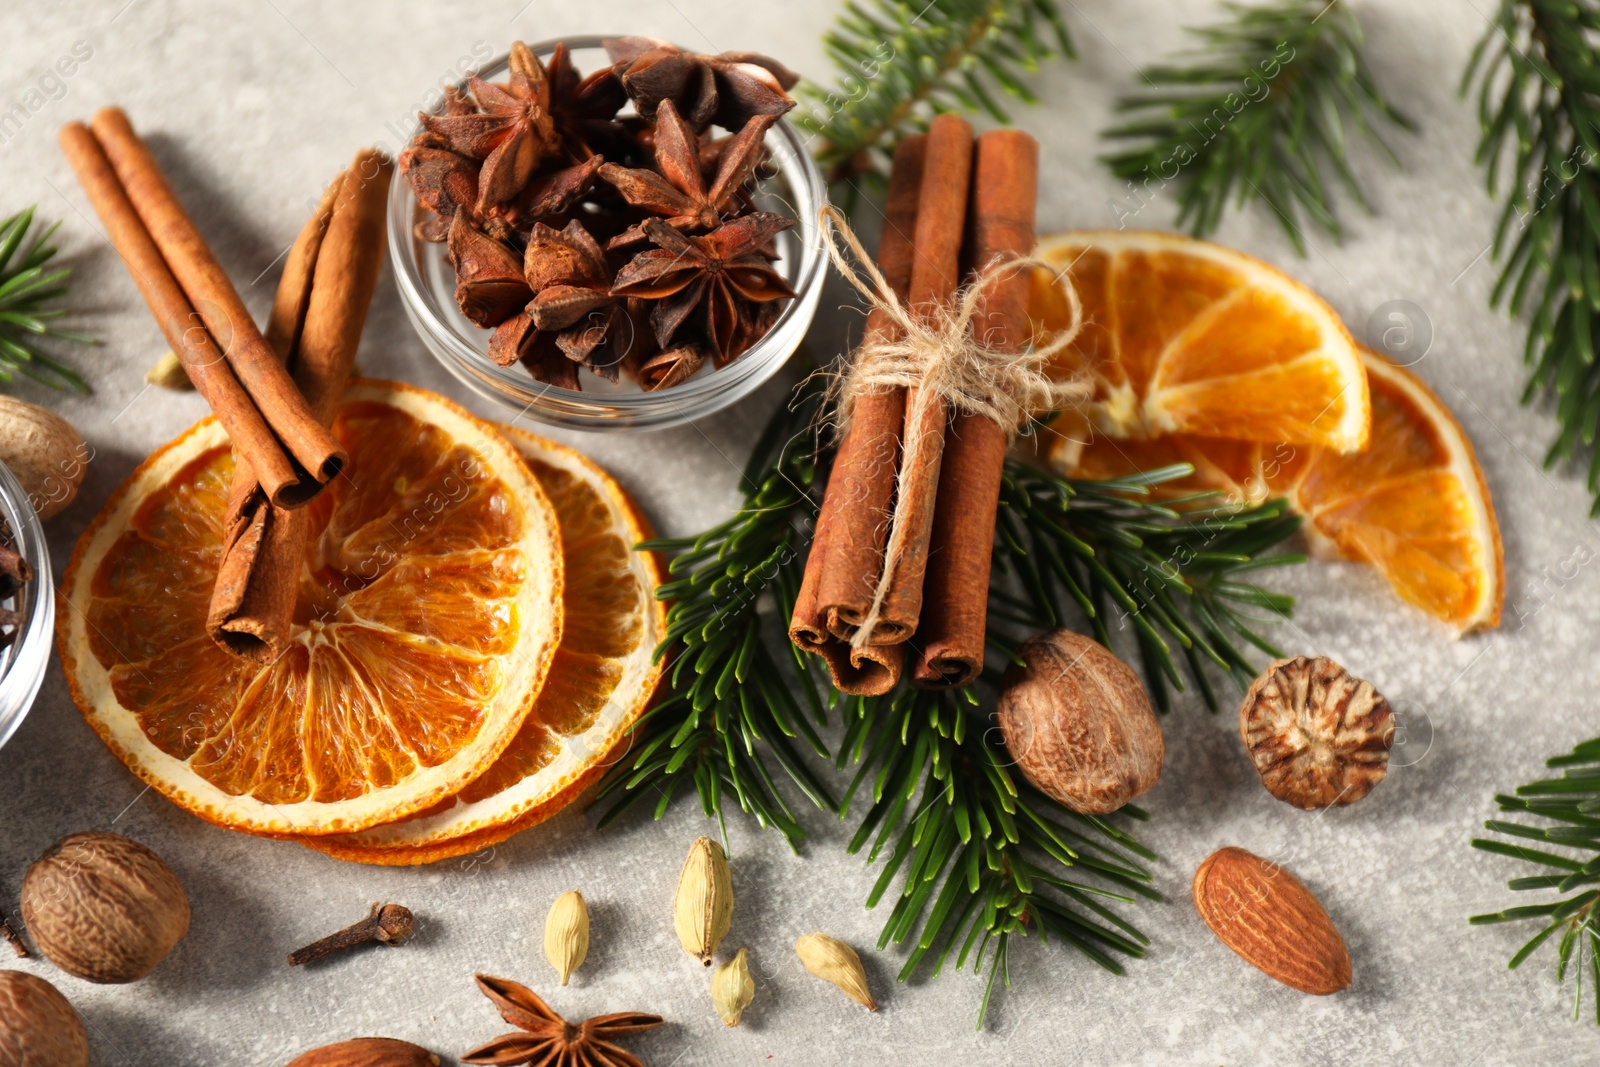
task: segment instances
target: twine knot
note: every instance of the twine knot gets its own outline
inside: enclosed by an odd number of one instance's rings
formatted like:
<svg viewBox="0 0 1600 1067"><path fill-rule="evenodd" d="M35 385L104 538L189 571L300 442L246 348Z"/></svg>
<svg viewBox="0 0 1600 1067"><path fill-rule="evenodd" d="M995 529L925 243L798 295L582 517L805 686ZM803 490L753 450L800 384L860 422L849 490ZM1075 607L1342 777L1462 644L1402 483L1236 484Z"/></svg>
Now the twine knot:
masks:
<svg viewBox="0 0 1600 1067"><path fill-rule="evenodd" d="M953 412L989 418L1012 441L1034 415L1077 405L1090 397L1093 386L1081 379L1057 380L1045 373L1050 360L1071 345L1082 327L1082 306L1075 290L1050 263L1029 255L1000 258L986 265L945 304L908 309L886 281L841 213L829 204L821 210L830 259L841 275L893 324L891 329L875 331L852 352L848 369L833 377L836 431L841 437L849 425L856 401L868 392L898 387L910 390L905 426L922 427L928 404L941 400ZM1069 324L1041 343L1022 343L1014 336L993 337L973 327L985 313L989 292L1016 274L1041 268L1056 274L1071 309ZM882 568L869 611L850 639L853 649L872 645L884 602L905 549L904 503L909 472L915 469L924 448L942 448L942 426L939 441L924 440L934 433L908 433L903 441L895 504Z"/></svg>

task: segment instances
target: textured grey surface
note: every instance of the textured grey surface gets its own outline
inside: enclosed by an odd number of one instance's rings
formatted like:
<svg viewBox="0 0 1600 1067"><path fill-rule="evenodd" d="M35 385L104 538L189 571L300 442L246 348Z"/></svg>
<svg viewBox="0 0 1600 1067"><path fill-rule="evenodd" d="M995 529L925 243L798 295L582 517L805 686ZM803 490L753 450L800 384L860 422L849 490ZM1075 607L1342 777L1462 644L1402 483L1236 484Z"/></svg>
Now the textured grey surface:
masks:
<svg viewBox="0 0 1600 1067"><path fill-rule="evenodd" d="M842 849L848 829L812 812L804 856L737 820L730 825L737 901L730 946L749 945L758 994L742 1029L726 1033L710 1012L706 974L676 946L668 900L688 842L711 827L690 807L600 834L575 810L484 855L423 869L370 869L208 827L144 789L90 734L54 665L31 716L0 756L0 899L10 911L25 864L62 833L109 827L153 845L186 882L194 905L194 928L169 961L133 987L92 987L36 960L19 965L58 984L92 1027L95 1065L278 1065L309 1046L359 1034L391 1034L455 1055L505 1029L470 983L475 970L527 980L572 1018L627 1008L660 1012L670 1025L632 1044L653 1064L1069 1063L1592 1063L1597 1033L1568 1019L1547 956L1510 975L1503 964L1529 930L1467 928L1466 915L1503 905L1509 863L1468 849L1496 791L1534 775L1542 758L1596 732L1599 537L1576 477L1535 467L1554 425L1547 411L1518 408L1520 330L1486 307L1492 210L1471 162L1474 121L1452 91L1487 4L1470 0L1363 2L1372 62L1384 87L1421 123L1418 136L1397 138L1403 172L1365 153L1357 161L1378 212L1354 213L1342 247L1313 234L1314 253L1299 260L1260 210L1229 218L1220 239L1281 265L1322 292L1359 333L1380 303L1406 298L1426 310L1436 339L1419 369L1475 439L1504 526L1508 580L1507 621L1495 634L1454 643L1355 565L1310 564L1277 579L1303 601L1281 644L1331 654L1373 681L1401 707L1408 740L1388 781L1357 807L1316 817L1277 804L1254 782L1229 715L1209 716L1192 700L1165 719L1170 765L1148 803L1164 904L1137 909L1153 950L1118 979L1062 949L1026 944L1013 954L1014 991L998 999L986 1033L971 1030L981 983L968 974L895 986L902 953L870 951L883 917L860 907L875 873ZM399 4L290 1L227 5L167 0L18 1L0 9L0 109L43 89L21 130L0 140L0 212L38 201L44 216L65 219L61 237L88 326L108 344L76 359L98 386L87 400L16 390L58 408L96 449L80 501L49 525L58 568L98 505L142 456L205 413L198 398L144 390L141 374L164 346L53 145L56 127L113 101L143 130L253 309L265 314L283 252L326 178L363 142L395 144L425 86L511 40L581 32L646 31L698 47L768 50L807 74L826 73L818 41L833 4L671 0ZM1043 228L1114 224L1121 192L1093 158L1112 95L1135 81L1134 67L1180 44L1179 26L1215 15L1211 2L1084 0L1064 5L1084 58L1040 76L1045 105L1020 116L1044 144ZM1356 984L1334 998L1307 999L1247 969L1202 927L1188 901L1188 877L1205 854L1227 843L1281 859L1319 894L1351 946ZM689 531L723 515L734 501L734 468L776 391L721 417L644 439L568 436L616 471L665 532ZM290 972L284 952L358 917L378 897L408 903L422 920L416 943ZM386 274L360 356L367 372L424 383L494 414L455 386L411 334ZM791 951L796 935L821 928L862 948L884 1011L871 1017L804 973ZM580 886L594 911L593 952L570 988L559 989L541 955L540 928L551 899ZM80 40L94 53L61 88L45 74ZM1133 222L1170 226L1173 200L1161 194Z"/></svg>

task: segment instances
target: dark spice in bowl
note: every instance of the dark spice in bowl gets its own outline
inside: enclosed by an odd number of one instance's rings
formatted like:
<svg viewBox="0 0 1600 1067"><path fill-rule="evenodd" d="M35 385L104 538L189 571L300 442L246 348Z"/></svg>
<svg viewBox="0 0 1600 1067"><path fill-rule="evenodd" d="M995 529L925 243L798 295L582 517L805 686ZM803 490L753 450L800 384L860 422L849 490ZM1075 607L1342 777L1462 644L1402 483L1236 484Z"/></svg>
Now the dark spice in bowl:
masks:
<svg viewBox="0 0 1600 1067"><path fill-rule="evenodd" d="M460 311L475 324L492 330L488 356L502 367L520 361L539 382L578 390L580 367L614 382L625 374L646 391L675 386L708 362L720 367L735 360L767 332L796 291L775 268L775 236L794 225L793 218L756 209L754 191L765 165L767 131L795 103L788 93L797 77L776 61L749 53L692 54L650 37L606 40L611 65L582 77L562 44L543 62L519 41L511 50L508 82L497 85L469 75L466 92L448 91L440 113L421 115L422 128L399 161L425 215L415 224L418 239L447 243Z"/></svg>

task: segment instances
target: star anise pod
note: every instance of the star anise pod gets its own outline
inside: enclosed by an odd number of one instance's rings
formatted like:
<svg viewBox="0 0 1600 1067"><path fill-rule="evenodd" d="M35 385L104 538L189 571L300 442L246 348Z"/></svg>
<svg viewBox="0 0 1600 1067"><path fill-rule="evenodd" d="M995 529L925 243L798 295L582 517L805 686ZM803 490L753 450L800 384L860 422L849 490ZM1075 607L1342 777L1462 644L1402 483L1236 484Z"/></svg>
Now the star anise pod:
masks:
<svg viewBox="0 0 1600 1067"><path fill-rule="evenodd" d="M769 115L753 116L720 151L714 178L707 187L702 166L700 138L679 115L671 99L659 102L653 141L657 171L628 168L609 163L600 167L600 176L616 188L629 204L665 218L668 225L681 231L706 231L716 228L735 205L737 195L763 157L763 138L776 118ZM625 231L610 242L613 249L635 243L643 237L642 224Z"/></svg>
<svg viewBox="0 0 1600 1067"><path fill-rule="evenodd" d="M448 233L448 253L458 280L455 295L458 306L468 320L482 327L495 327L519 312L533 295L524 277L522 261L510 247L479 230L463 212L453 216Z"/></svg>
<svg viewBox="0 0 1600 1067"><path fill-rule="evenodd" d="M0 599L10 599L32 576L31 569L14 547L12 532L4 517L0 515ZM19 614L11 609L0 608L0 650L9 647L17 638L21 620Z"/></svg>
<svg viewBox="0 0 1600 1067"><path fill-rule="evenodd" d="M476 201L481 163L445 148L423 143L415 143L400 153L399 162L402 173L423 207L432 213L417 224L416 234L425 241L439 242L446 239L452 219L461 210L471 211Z"/></svg>
<svg viewBox="0 0 1600 1067"><path fill-rule="evenodd" d="M585 77L578 72L565 45L557 43L545 67L550 87L550 112L563 152L572 160L580 162L596 155L616 155L618 146L627 138L627 131L615 116L627 102L626 92L614 67L605 67Z"/></svg>
<svg viewBox="0 0 1600 1067"><path fill-rule="evenodd" d="M611 270L604 253L581 223L574 220L559 232L541 224L534 225L524 258L524 278L533 296L524 309L530 325L537 331L555 334L555 344L567 358L614 382L632 331L617 298L611 294ZM491 343L491 358L508 363L505 339L498 347ZM529 343L525 334L517 340L519 350Z"/></svg>
<svg viewBox="0 0 1600 1067"><path fill-rule="evenodd" d="M703 236L683 235L657 218L644 222L646 236L658 247L638 254L617 274L611 294L657 300L649 318L660 349L670 350L676 331L694 314L717 365L729 363L753 343L757 312L749 305L778 301L796 293L762 253L777 234L793 226L795 221L768 212L753 212L730 222Z"/></svg>
<svg viewBox="0 0 1600 1067"><path fill-rule="evenodd" d="M540 381L566 388L577 388L575 365L581 365L615 383L626 360L643 358L643 350L635 351L640 338L633 318L622 299L610 293L612 270L604 252L581 222L573 220L561 231L536 223L529 235L522 266L523 295L528 299L521 312L503 320L490 338L489 357L503 367L522 360ZM505 279L505 257L489 249L495 266L485 277ZM486 301L510 300L515 288L508 284L504 292L496 288L482 295ZM556 360L557 355L569 364L563 368Z"/></svg>
<svg viewBox="0 0 1600 1067"><path fill-rule="evenodd" d="M798 81L798 76L773 58L751 52L726 52L716 55L690 54L665 41L647 37L626 37L603 42L627 93L641 116L652 120L661 101L671 99L690 126L701 132L713 123L731 130L739 129L754 115L781 115L796 106L788 92Z"/></svg>
<svg viewBox="0 0 1600 1067"><path fill-rule="evenodd" d="M659 1016L634 1011L597 1016L578 1024L567 1022L527 987L509 980L479 974L474 977L480 990L490 999L505 1020L523 1032L501 1036L459 1057L463 1064L546 1067L643 1067L640 1060L613 1041L661 1026L665 1021Z"/></svg>
<svg viewBox="0 0 1600 1067"><path fill-rule="evenodd" d="M480 217L511 204L526 186L536 167L559 147L551 110L551 85L540 59L519 41L511 47L510 80L504 87L468 74L468 83L480 112L436 115L421 113L419 117L426 132L440 144L459 155L482 161L475 210Z"/></svg>
<svg viewBox="0 0 1600 1067"><path fill-rule="evenodd" d="M649 392L669 388L686 380L698 372L705 362L704 346L696 340L689 340L680 343L669 349L658 351L638 362L632 369L633 376L643 391Z"/></svg>

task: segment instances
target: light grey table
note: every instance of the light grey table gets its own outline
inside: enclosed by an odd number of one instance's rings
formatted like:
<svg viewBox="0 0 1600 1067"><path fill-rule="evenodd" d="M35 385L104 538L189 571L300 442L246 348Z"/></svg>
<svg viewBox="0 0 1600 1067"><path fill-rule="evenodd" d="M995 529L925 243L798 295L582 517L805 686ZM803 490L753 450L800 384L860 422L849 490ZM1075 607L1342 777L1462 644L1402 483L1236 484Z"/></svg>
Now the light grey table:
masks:
<svg viewBox="0 0 1600 1067"><path fill-rule="evenodd" d="M670 1025L631 1044L655 1064L1114 1063L1573 1063L1594 1061L1600 1033L1568 1018L1547 957L1509 975L1503 965L1529 929L1468 929L1465 916L1505 905L1510 864L1467 847L1498 791L1535 775L1542 759L1598 731L1600 583L1600 540L1576 475L1537 467L1554 425L1548 411L1519 408L1521 330L1487 307L1492 206L1471 163L1475 123L1453 88L1489 5L1483 0L1360 1L1381 84L1421 125L1417 136L1397 136L1402 171L1362 150L1356 166L1378 210L1371 218L1349 209L1343 246L1312 234L1313 254L1298 259L1262 211L1230 217L1219 238L1282 266L1323 293L1357 332L1384 301L1410 299L1428 315L1435 341L1418 368L1474 438L1503 522L1509 590L1501 630L1457 643L1401 604L1363 567L1314 563L1274 578L1303 601L1281 644L1334 656L1373 681L1399 705L1409 733L1403 763L1368 801L1318 818L1276 803L1258 786L1240 750L1233 720L1188 701L1164 720L1170 758L1145 830L1168 903L1138 908L1152 951L1115 979L1064 949L1024 944L1013 954L1014 992L998 997L985 1032L972 1031L981 982L967 973L896 986L901 952L865 953L883 1011L870 1016L802 972L791 948L796 935L821 928L870 950L884 916L861 908L876 872L842 850L850 829L813 812L803 856L737 818L729 826L738 903L729 945L750 945L758 996L743 1028L726 1032L710 1011L705 973L676 946L668 901L688 842L714 828L689 807L602 833L575 810L480 857L419 869L364 868L209 827L142 788L85 727L54 665L30 718L0 756L0 899L11 909L25 865L61 834L109 828L150 843L184 879L194 906L193 930L167 962L138 985L97 988L36 959L19 965L58 984L91 1026L95 1065L277 1065L305 1048L342 1037L385 1033L456 1055L506 1029L470 982L475 970L527 980L571 1018L624 1009L658 1011ZM384 3L15 0L0 10L0 112L41 89L25 121L0 131L1 213L38 201L78 274L74 301L106 347L72 356L97 386L84 400L17 386L17 394L53 405L80 428L97 454L78 503L48 525L57 567L107 494L144 455L205 413L199 398L145 389L141 374L165 347L53 144L57 126L115 101L147 132L180 193L255 310L266 312L284 251L326 178L362 143L399 144L421 93L458 64L525 40L582 32L649 32L698 48L767 50L808 75L828 75L819 42L833 4L685 0ZM1183 43L1179 27L1217 14L1209 1L1085 0L1063 3L1083 59L1049 68L1035 83L1047 103L1018 116L1043 142L1042 228L1115 224L1125 193L1094 159L1113 95L1136 81L1135 69ZM1188 900L1189 875L1204 855L1227 843L1281 858L1319 894L1350 943L1356 984L1335 998L1307 999L1248 969L1202 927ZM648 438L561 435L615 470L665 532L694 531L734 505L735 466L780 391L774 387L724 417ZM415 943L290 972L283 953L356 918L378 897L408 903L422 920ZM366 372L423 383L496 415L455 385L411 333L386 274L359 357ZM594 911L593 952L568 989L557 987L540 951L543 916L552 898L580 886ZM58 58L86 45L93 52L64 83L46 77ZM1175 204L1162 194L1133 223L1169 227ZM823 351L848 323L824 301Z"/></svg>

